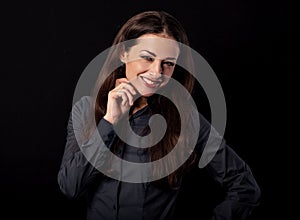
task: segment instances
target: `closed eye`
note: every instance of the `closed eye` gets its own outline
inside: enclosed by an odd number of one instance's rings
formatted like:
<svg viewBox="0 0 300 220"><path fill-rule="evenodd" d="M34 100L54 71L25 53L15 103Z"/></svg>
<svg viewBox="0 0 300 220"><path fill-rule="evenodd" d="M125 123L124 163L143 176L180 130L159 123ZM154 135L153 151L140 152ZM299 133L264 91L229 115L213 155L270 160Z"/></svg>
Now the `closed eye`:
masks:
<svg viewBox="0 0 300 220"><path fill-rule="evenodd" d="M145 55L141 55L140 57L145 60L150 62L154 61L154 58L150 56Z"/></svg>
<svg viewBox="0 0 300 220"><path fill-rule="evenodd" d="M176 64L174 62L166 61L165 62L164 60L163 65L166 65L170 67L174 66Z"/></svg>

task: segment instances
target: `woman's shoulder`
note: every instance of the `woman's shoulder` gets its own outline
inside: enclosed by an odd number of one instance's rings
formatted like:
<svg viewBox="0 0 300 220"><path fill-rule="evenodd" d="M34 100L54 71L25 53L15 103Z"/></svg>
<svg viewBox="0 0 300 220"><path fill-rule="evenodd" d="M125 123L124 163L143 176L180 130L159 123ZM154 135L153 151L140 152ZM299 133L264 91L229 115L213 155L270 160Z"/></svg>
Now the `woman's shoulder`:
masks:
<svg viewBox="0 0 300 220"><path fill-rule="evenodd" d="M210 130L211 126L210 121L205 115L201 113L197 107L193 106L192 106L190 110L191 111L190 118L190 123L192 123L194 128L195 127L200 128L201 131L206 130Z"/></svg>
<svg viewBox="0 0 300 220"><path fill-rule="evenodd" d="M92 104L92 100L93 100L91 96L81 96L83 97L79 98L79 100L75 101L72 102L74 103L73 108L75 107L78 108L83 108L87 106L90 106Z"/></svg>
<svg viewBox="0 0 300 220"><path fill-rule="evenodd" d="M92 109L93 102L93 98L90 96L83 96L77 101L75 101L75 103L72 108L72 114L74 118L74 116L81 117L85 117L83 118L89 117L92 112L91 112L93 108Z"/></svg>

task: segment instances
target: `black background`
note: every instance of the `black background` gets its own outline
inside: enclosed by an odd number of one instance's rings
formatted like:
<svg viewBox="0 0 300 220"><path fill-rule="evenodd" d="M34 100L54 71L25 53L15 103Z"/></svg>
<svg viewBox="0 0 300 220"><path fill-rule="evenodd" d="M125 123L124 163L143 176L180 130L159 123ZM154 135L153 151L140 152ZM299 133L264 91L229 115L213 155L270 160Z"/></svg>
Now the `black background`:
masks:
<svg viewBox="0 0 300 220"><path fill-rule="evenodd" d="M297 12L296 5L287 2L261 1L178 1L81 1L75 0L62 2L44 1L35 3L26 1L15 2L3 7L2 44L1 92L2 96L1 113L1 136L0 165L1 215L8 215L10 220L19 217L34 219L84 219L84 212L81 202L69 201L59 191L56 179L64 148L66 133L66 124L72 105L73 93L77 82L83 70L94 57L110 46L117 31L126 20L138 12L153 9L161 9L170 13L180 20L188 33L192 47L204 57L214 70L222 85L227 105L227 129L225 135L227 142L250 166L262 190L262 202L253 214L253 219L290 219L297 205L290 199L299 197L296 193L296 161L293 157L299 145L297 138L299 132L296 105L299 100L296 89L299 85L298 42L299 25L297 23ZM201 184L201 178L196 176L191 180L191 187L187 189L180 198L180 216L191 216L202 210L197 201L201 196L201 190L191 191Z"/></svg>

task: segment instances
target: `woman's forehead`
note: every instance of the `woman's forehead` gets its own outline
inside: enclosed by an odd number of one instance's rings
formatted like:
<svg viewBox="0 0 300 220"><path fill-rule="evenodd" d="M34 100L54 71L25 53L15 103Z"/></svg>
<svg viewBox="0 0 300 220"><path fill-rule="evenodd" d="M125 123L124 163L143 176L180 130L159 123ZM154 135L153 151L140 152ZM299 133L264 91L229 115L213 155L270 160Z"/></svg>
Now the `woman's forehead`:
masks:
<svg viewBox="0 0 300 220"><path fill-rule="evenodd" d="M155 35L151 34L142 36L138 38L136 42L137 42L129 51L131 55L138 55L142 52L150 52L155 55L158 59L164 59L167 57L173 58L177 59L177 58L179 54L179 46L178 42L171 38L162 37Z"/></svg>

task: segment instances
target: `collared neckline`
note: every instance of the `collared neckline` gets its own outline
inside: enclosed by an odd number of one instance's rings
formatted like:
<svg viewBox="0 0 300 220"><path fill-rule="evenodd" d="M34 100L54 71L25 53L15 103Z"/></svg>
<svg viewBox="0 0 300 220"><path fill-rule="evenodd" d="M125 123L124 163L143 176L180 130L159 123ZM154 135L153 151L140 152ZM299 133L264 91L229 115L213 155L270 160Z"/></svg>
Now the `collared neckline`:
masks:
<svg viewBox="0 0 300 220"><path fill-rule="evenodd" d="M136 112L130 116L130 119L134 119L140 116L145 113L145 112L150 110L150 109L149 105L148 105L144 106L144 107L140 109Z"/></svg>

